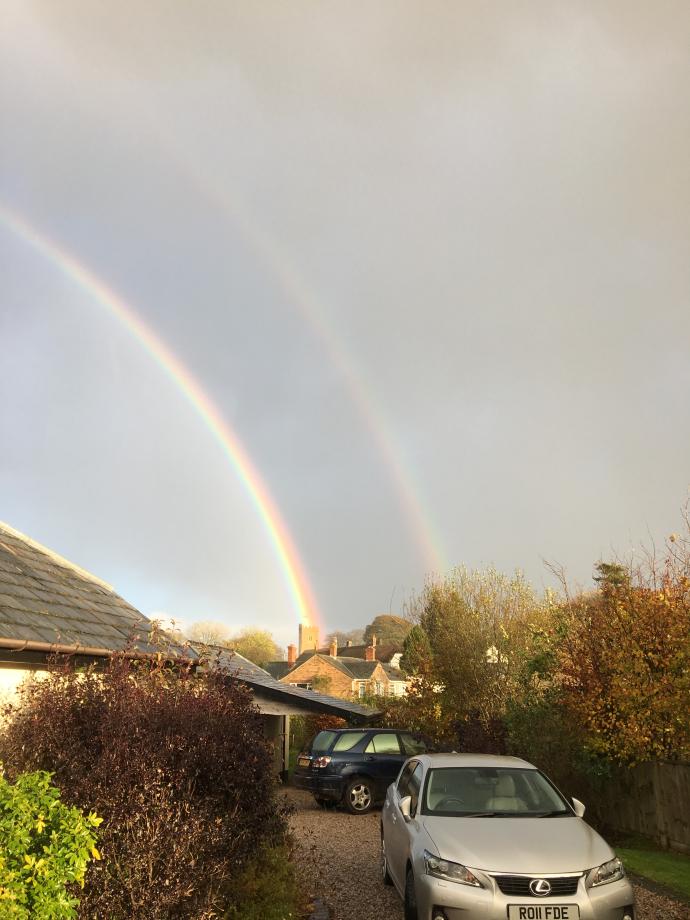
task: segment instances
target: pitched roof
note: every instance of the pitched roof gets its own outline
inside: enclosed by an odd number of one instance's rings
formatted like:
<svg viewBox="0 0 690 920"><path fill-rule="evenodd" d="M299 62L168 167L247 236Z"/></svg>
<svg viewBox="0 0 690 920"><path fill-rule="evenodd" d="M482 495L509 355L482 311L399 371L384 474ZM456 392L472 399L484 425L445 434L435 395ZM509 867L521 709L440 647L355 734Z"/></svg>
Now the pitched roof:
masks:
<svg viewBox="0 0 690 920"><path fill-rule="evenodd" d="M139 611L114 592L111 586L0 521L0 648L44 652L60 651L99 655L112 653L132 646L138 653L153 654L158 650L150 641L153 624ZM182 654L186 653L182 646L174 646L172 652Z"/></svg>
<svg viewBox="0 0 690 920"><path fill-rule="evenodd" d="M159 649L150 642L154 624L139 611L117 595L109 585L5 524L0 522L0 651L49 653L66 652L101 658L131 646L133 654L155 654ZM367 722L379 714L376 710L336 698L280 683L264 670L241 656L226 649L212 648L217 664L260 693L275 700L289 701L306 711L329 713L356 722ZM208 656L209 648L169 644L165 647L174 655L195 659Z"/></svg>
<svg viewBox="0 0 690 920"><path fill-rule="evenodd" d="M266 663L264 670L268 672L273 677L278 680L286 674L291 668L287 661L275 661Z"/></svg>
<svg viewBox="0 0 690 920"><path fill-rule="evenodd" d="M275 679L266 671L240 655L222 647L205 647L195 646L194 651L198 654L211 651L210 664L227 671L251 687L258 693L283 702L289 702L310 712L316 711L341 717L355 723L366 723L380 715L379 711L363 705L287 684Z"/></svg>
<svg viewBox="0 0 690 920"><path fill-rule="evenodd" d="M333 660L343 664L354 678L359 679L370 679L373 673L381 663L377 660L369 661L357 658L344 657L339 657Z"/></svg>
<svg viewBox="0 0 690 920"><path fill-rule="evenodd" d="M382 662L382 666L390 681L400 681L407 682L409 678L399 669L392 666L392 665Z"/></svg>
<svg viewBox="0 0 690 920"><path fill-rule="evenodd" d="M375 647L375 655L377 660L387 663L397 654L403 651L402 645L391 643L386 644L377 644ZM368 647L365 643L360 645L344 646L338 648L338 657L343 656L364 659L366 656L366 650Z"/></svg>
<svg viewBox="0 0 690 920"><path fill-rule="evenodd" d="M334 657L319 651L309 650L298 657L293 668L288 668L280 675L284 678L310 659L316 656L351 679L369 679L381 661L367 661L362 659L343 656Z"/></svg>

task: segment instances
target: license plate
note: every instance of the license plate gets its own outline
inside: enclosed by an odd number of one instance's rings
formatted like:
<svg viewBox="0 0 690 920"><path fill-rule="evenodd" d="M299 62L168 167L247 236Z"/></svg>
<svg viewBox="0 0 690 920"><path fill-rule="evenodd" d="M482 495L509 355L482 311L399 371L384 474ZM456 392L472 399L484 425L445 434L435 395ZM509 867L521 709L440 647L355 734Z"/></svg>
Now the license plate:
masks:
<svg viewBox="0 0 690 920"><path fill-rule="evenodd" d="M301 767L308 767L310 764L310 759L307 757L299 757L298 760L298 765Z"/></svg>
<svg viewBox="0 0 690 920"><path fill-rule="evenodd" d="M532 904L528 905L508 905L508 920L578 920L579 916L579 906L574 904L566 905L538 904Z"/></svg>

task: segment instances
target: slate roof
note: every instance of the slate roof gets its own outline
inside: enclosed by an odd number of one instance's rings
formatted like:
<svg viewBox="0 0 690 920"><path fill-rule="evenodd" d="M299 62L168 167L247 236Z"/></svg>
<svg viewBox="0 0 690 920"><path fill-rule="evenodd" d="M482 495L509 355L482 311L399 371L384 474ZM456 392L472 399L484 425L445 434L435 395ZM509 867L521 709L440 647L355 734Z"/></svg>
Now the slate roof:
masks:
<svg viewBox="0 0 690 920"><path fill-rule="evenodd" d="M403 651L402 646L392 643L387 644L377 644L375 647L375 653L376 659L384 663L389 663L394 655ZM339 646L338 651L338 657L348 657L365 659L367 646L365 643L360 645L344 646Z"/></svg>
<svg viewBox="0 0 690 920"><path fill-rule="evenodd" d="M317 711L347 719L349 722L361 724L366 723L380 715L379 711L363 705L284 683L277 680L266 671L242 656L223 647L193 646L193 651L199 655L205 654L209 656L211 665L227 670L258 693L273 699L301 707L310 712Z"/></svg>
<svg viewBox="0 0 690 920"><path fill-rule="evenodd" d="M291 668L287 661L275 661L266 663L265 669L271 676L278 680L282 677L286 675Z"/></svg>
<svg viewBox="0 0 690 920"><path fill-rule="evenodd" d="M158 650L149 642L152 623L139 611L114 592L111 586L0 521L0 648L49 652L66 651L87 654L107 654L124 649L136 637L132 649L139 653L154 653ZM172 653L186 654L182 646L175 646Z"/></svg>
<svg viewBox="0 0 690 920"><path fill-rule="evenodd" d="M386 664L390 663L395 654L402 652L402 646L391 643L384 645L379 645L375 646L375 652L376 660ZM366 653L367 645L355 645L351 646L342 646L338 647L338 659L353 659L366 660ZM296 660L295 665L302 664L311 657L316 654L326 657L330 657L330 648L321 648L319 649L309 649L304 651ZM274 664L287 664L283 662L277 662Z"/></svg>
<svg viewBox="0 0 690 920"><path fill-rule="evenodd" d="M407 682L408 678L400 669L396 668L389 664L382 662L382 666L390 681L402 681Z"/></svg>
<svg viewBox="0 0 690 920"><path fill-rule="evenodd" d="M159 649L148 641L154 624L104 582L0 521L0 657L27 651L41 653L66 652L101 658L130 646L133 654L155 654ZM334 714L354 722L368 722L379 714L376 710L336 698L280 683L264 670L241 656L224 649L211 649L218 664L264 696L293 704L307 711ZM202 647L166 643L166 648L173 655L193 660L202 656ZM204 657L210 649L203 647Z"/></svg>

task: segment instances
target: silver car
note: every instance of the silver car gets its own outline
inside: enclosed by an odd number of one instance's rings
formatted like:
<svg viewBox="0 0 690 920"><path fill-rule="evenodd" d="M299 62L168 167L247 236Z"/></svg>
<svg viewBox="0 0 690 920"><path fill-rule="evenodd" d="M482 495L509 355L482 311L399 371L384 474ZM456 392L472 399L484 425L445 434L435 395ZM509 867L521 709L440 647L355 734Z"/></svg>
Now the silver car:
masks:
<svg viewBox="0 0 690 920"><path fill-rule="evenodd" d="M385 883L394 885L405 904L405 920L634 920L634 895L621 863L609 845L582 820L584 806L576 800L568 801L540 771L524 760L512 757L462 754L419 755L407 761L394 784L389 786L381 818L382 872Z"/></svg>

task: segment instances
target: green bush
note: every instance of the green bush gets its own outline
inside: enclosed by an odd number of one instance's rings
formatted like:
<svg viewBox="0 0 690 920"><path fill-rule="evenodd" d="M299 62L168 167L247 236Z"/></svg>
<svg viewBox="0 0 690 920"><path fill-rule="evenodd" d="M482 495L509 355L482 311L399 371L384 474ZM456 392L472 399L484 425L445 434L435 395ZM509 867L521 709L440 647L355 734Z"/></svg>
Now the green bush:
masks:
<svg viewBox="0 0 690 920"><path fill-rule="evenodd" d="M75 807L70 807L61 802L59 790L50 784L51 775L43 771L21 774L13 785L0 772L0 916L1 920L32 918L36 920L59 920L76 917L79 900L70 890L76 883L83 887L87 865L91 859L100 859L96 846L96 835L101 819L92 813L85 815Z"/></svg>

